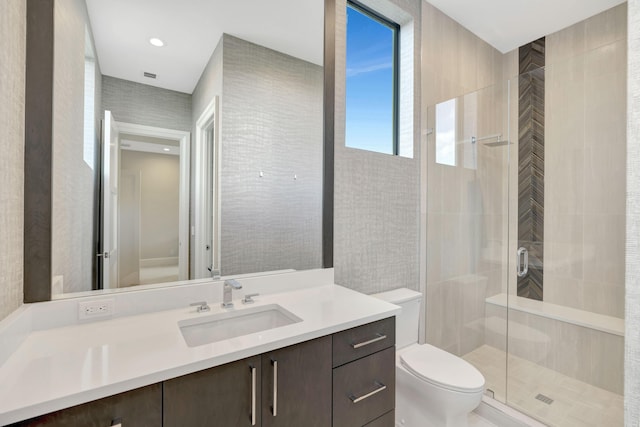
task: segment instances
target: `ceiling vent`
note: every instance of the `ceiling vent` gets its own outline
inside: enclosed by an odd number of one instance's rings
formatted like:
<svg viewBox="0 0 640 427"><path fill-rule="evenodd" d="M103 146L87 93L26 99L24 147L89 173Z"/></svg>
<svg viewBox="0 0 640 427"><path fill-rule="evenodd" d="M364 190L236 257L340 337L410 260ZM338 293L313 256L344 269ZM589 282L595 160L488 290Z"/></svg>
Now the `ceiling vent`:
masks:
<svg viewBox="0 0 640 427"><path fill-rule="evenodd" d="M157 78L156 74L150 73L148 72L144 72L144 77L155 79Z"/></svg>

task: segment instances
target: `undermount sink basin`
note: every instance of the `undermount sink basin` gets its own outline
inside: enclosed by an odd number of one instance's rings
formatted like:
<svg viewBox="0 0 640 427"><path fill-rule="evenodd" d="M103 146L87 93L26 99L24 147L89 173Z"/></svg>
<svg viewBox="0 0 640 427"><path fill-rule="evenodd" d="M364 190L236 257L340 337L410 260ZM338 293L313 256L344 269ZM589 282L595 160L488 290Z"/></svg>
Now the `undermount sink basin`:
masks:
<svg viewBox="0 0 640 427"><path fill-rule="evenodd" d="M249 308L180 321L178 325L188 346L193 347L216 342L236 337L276 328L303 321L277 304Z"/></svg>

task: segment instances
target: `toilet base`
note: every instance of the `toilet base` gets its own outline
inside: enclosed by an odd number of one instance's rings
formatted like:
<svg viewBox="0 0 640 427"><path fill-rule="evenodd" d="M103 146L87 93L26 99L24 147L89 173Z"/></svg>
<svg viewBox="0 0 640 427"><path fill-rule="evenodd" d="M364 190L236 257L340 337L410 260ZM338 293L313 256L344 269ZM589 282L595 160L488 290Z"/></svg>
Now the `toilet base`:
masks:
<svg viewBox="0 0 640 427"><path fill-rule="evenodd" d="M446 420L439 419L421 409L419 411L420 406L415 406L418 401L408 402L405 398L398 395L396 401L396 408L395 412L396 416L395 423L395 427L468 427L468 414L462 414L450 417Z"/></svg>
<svg viewBox="0 0 640 427"><path fill-rule="evenodd" d="M398 358L396 365L396 427L468 427L468 416L479 404L482 398L482 391L475 393L460 393L436 387L416 377L405 369Z"/></svg>

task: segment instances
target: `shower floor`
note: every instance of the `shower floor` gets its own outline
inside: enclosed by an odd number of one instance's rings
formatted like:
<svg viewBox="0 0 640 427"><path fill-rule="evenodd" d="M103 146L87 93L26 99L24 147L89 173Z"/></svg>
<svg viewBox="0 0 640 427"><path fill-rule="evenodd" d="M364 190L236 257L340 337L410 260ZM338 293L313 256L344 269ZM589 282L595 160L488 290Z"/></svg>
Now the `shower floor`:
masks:
<svg viewBox="0 0 640 427"><path fill-rule="evenodd" d="M484 344L475 350L462 357L479 369L485 377L487 388L494 391L496 399L551 426L566 427L610 427L623 426L623 396L599 388L572 378L518 357L509 354L508 369L508 391L505 383L506 357L505 352ZM540 394L554 400L552 404L547 404L535 398Z"/></svg>

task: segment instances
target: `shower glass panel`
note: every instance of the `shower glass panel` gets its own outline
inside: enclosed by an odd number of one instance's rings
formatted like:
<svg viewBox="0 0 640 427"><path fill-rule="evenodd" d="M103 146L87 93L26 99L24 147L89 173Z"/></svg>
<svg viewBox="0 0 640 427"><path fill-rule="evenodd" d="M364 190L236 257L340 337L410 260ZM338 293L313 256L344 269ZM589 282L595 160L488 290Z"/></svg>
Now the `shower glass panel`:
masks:
<svg viewBox="0 0 640 427"><path fill-rule="evenodd" d="M507 295L509 257L508 220L508 197L510 141L508 120L509 81L458 97L443 100L426 108L426 150L422 163L426 165L427 229L426 342L464 358L478 368L486 378L489 395L504 403L507 399L506 360L507 326L505 309L491 300Z"/></svg>
<svg viewBox="0 0 640 427"><path fill-rule="evenodd" d="M626 154L626 44L624 39L601 45L570 57L558 47L562 41L549 36L546 41L546 66L510 79L512 95L508 113L511 117L510 134L516 136L511 147L509 190L509 241L508 298L503 298L500 310L508 319L506 400L507 404L551 426L623 426L624 295ZM527 86L541 78L544 84L543 109L535 113L535 129L531 129L515 94L519 94L521 107ZM525 291L517 274L519 261L516 252L523 246L536 251L533 290ZM542 150L532 154L531 144L542 145ZM520 237L526 233L537 238L527 242ZM526 161L539 163L535 169L526 167ZM537 222L538 231L530 233L531 224ZM532 270L530 255L528 279ZM526 174L536 174L536 181Z"/></svg>

